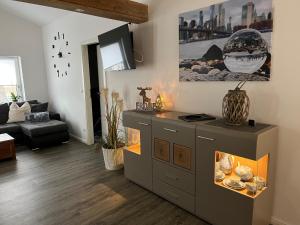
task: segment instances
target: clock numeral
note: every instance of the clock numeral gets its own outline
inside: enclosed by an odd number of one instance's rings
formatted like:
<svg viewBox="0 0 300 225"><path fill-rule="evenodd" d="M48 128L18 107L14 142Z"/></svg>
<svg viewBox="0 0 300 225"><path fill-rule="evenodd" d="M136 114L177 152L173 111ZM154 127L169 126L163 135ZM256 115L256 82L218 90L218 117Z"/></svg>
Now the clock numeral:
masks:
<svg viewBox="0 0 300 225"><path fill-rule="evenodd" d="M66 35L62 34L63 35L63 39L66 37L64 36Z"/></svg>
<svg viewBox="0 0 300 225"><path fill-rule="evenodd" d="M72 53L68 52L69 55L72 55L70 54Z"/></svg>
<svg viewBox="0 0 300 225"><path fill-rule="evenodd" d="M54 40L57 40L57 37L55 35Z"/></svg>
<svg viewBox="0 0 300 225"><path fill-rule="evenodd" d="M59 75L59 70L57 70L58 78L60 74Z"/></svg>
<svg viewBox="0 0 300 225"><path fill-rule="evenodd" d="M55 45L52 45L53 50L55 47Z"/></svg>
<svg viewBox="0 0 300 225"><path fill-rule="evenodd" d="M55 69L57 67L55 63L54 66Z"/></svg>
<svg viewBox="0 0 300 225"><path fill-rule="evenodd" d="M60 39L60 33L58 31L58 39Z"/></svg>
<svg viewBox="0 0 300 225"><path fill-rule="evenodd" d="M66 40L66 46L70 45L69 44L68 40L67 42Z"/></svg>
<svg viewBox="0 0 300 225"><path fill-rule="evenodd" d="M68 65L69 69L71 66L69 62Z"/></svg>
<svg viewBox="0 0 300 225"><path fill-rule="evenodd" d="M65 75L67 76L68 75L66 70Z"/></svg>

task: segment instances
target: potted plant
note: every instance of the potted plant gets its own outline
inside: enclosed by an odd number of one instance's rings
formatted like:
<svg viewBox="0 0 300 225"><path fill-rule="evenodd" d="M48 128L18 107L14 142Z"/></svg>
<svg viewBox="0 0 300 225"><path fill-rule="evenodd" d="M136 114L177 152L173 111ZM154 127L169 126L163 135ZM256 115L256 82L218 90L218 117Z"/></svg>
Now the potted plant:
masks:
<svg viewBox="0 0 300 225"><path fill-rule="evenodd" d="M18 101L21 97L16 95L15 93L11 92L10 96L11 94L11 98L12 102L18 102Z"/></svg>
<svg viewBox="0 0 300 225"><path fill-rule="evenodd" d="M123 108L123 100L119 98L119 93L115 92L112 92L111 97L111 105L108 99L109 96L107 88L101 90L101 94L104 98L105 108L106 111L105 116L107 124L107 130L102 142L102 149L104 158L105 166L107 170L118 170L123 168L123 147L125 146L124 141L121 135L121 132L119 128L121 119L120 119Z"/></svg>

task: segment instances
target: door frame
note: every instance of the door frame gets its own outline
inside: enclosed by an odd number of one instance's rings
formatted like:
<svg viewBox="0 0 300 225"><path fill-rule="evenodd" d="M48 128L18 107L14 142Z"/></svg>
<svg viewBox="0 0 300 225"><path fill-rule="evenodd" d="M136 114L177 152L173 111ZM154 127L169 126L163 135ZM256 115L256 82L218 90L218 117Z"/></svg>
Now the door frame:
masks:
<svg viewBox="0 0 300 225"><path fill-rule="evenodd" d="M93 39L81 43L82 63L82 72L83 88L83 92L85 104L85 108L86 126L87 130L86 131L86 144L90 145L94 144L94 136L93 123L92 104L90 90L91 85L90 82L89 58L88 55L88 45L95 44L99 43L97 39ZM102 76L104 75L105 77L105 73L99 71L99 80L106 80L106 78ZM106 85L106 82L103 82L103 83L99 81L99 89L103 88L103 84ZM101 115L102 113L103 109L102 111L101 109ZM102 105L100 101L101 107Z"/></svg>

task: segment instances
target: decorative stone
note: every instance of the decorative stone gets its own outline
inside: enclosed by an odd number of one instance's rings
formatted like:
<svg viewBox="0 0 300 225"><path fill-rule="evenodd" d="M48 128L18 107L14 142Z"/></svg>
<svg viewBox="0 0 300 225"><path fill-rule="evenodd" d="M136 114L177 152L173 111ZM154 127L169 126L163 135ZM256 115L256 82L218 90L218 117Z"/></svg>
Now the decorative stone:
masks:
<svg viewBox="0 0 300 225"><path fill-rule="evenodd" d="M195 66L191 66L193 67L191 68L193 72L196 72L200 74L208 74L209 70L207 67L198 65L193 65Z"/></svg>
<svg viewBox="0 0 300 225"><path fill-rule="evenodd" d="M214 76L221 72L219 69L213 69L209 71L208 74L210 76Z"/></svg>

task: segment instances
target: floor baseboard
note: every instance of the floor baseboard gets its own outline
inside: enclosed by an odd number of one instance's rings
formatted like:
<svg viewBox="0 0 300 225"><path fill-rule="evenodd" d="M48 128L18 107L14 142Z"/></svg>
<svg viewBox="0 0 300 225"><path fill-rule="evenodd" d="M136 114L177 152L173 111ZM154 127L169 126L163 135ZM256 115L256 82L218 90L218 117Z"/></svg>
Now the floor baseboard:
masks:
<svg viewBox="0 0 300 225"><path fill-rule="evenodd" d="M87 144L87 141L84 139L75 135L70 133L69 135L71 135L69 136L85 144Z"/></svg>

